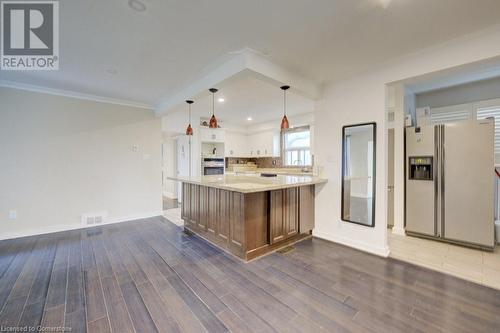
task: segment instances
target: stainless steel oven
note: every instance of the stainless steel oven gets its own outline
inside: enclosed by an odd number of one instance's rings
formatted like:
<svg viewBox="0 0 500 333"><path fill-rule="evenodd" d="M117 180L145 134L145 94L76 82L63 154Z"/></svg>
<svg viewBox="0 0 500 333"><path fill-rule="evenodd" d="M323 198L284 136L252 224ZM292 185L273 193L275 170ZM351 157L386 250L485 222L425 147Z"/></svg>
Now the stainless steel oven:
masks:
<svg viewBox="0 0 500 333"><path fill-rule="evenodd" d="M203 176L204 175L220 175L224 174L224 170L225 166L224 158L203 158L202 165Z"/></svg>

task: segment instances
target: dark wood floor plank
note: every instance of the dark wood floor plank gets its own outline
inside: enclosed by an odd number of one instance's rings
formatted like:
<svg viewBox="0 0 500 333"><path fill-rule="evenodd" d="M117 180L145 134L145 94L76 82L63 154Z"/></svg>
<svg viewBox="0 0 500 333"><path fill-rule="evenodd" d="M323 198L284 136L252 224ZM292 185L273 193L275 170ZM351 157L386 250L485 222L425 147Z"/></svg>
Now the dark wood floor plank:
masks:
<svg viewBox="0 0 500 333"><path fill-rule="evenodd" d="M159 332L167 333L174 332L180 332L181 330L179 325L176 321L171 314L169 307L164 303L163 299L159 296L158 292L149 281L142 284L137 287L152 318Z"/></svg>
<svg viewBox="0 0 500 333"><path fill-rule="evenodd" d="M192 310L184 301L174 289L169 282L165 280L166 281L160 282L161 286L158 291L163 300L167 305L174 318L175 318L177 322L181 327L181 331L191 333L207 332L206 328L202 324L198 317L194 314Z"/></svg>
<svg viewBox="0 0 500 333"><path fill-rule="evenodd" d="M181 265L177 265L173 267L173 268L186 285L204 302L213 313L217 314L227 309L226 305L201 282L191 272Z"/></svg>
<svg viewBox="0 0 500 333"><path fill-rule="evenodd" d="M46 310L54 307L58 307L65 304L66 298L68 268L69 252L69 238L61 238L58 242L51 276L47 296L45 308Z"/></svg>
<svg viewBox="0 0 500 333"><path fill-rule="evenodd" d="M220 321L200 299L194 294L178 276L170 276L168 280L175 290L184 301L191 309L205 327L209 332L227 332L228 330L226 326Z"/></svg>
<svg viewBox="0 0 500 333"><path fill-rule="evenodd" d="M89 323L88 324L88 332L91 333L110 333L112 332L110 328L109 323L107 318L103 318L95 320Z"/></svg>
<svg viewBox="0 0 500 333"><path fill-rule="evenodd" d="M19 327L37 327L41 324L44 311L45 301L41 300L35 303L26 304L22 312L21 318L18 324Z"/></svg>
<svg viewBox="0 0 500 333"><path fill-rule="evenodd" d="M103 318L106 320L99 321L97 324L101 327L107 323L109 324L103 292L92 246L91 238L93 233L86 231L82 231L81 238L83 277L83 288L85 292L85 300L86 314L88 327L90 327L90 323Z"/></svg>
<svg viewBox="0 0 500 333"><path fill-rule="evenodd" d="M37 239L33 237L27 239L23 239L19 240L20 246L13 259L10 263L6 271L0 280L0 312L2 311L11 292L13 287L22 271L24 266L26 262L30 256L32 250L36 243Z"/></svg>
<svg viewBox="0 0 500 333"><path fill-rule="evenodd" d="M138 290L133 282L130 282L120 285L128 311L131 317L133 325L137 333L138 332L159 332L153 321L142 299Z"/></svg>
<svg viewBox="0 0 500 333"><path fill-rule="evenodd" d="M64 304L56 306L55 306L48 309L46 308L45 307L41 326L46 328L63 327L64 323L64 317L65 313L64 308L65 308Z"/></svg>
<svg viewBox="0 0 500 333"><path fill-rule="evenodd" d="M231 332L253 333L251 332L253 332L245 322L238 316L230 310L229 309L225 309L225 310L217 314L217 316L226 326Z"/></svg>
<svg viewBox="0 0 500 333"><path fill-rule="evenodd" d="M73 332L251 332L451 332L500 332L500 291L488 288L396 260L377 257L344 246L313 238L294 244L294 250L286 254L272 254L249 263L238 260L199 238L184 234L182 229L158 217L138 221L5 241L0 241L0 325L36 327L40 324L44 327L70 326Z"/></svg>
<svg viewBox="0 0 500 333"><path fill-rule="evenodd" d="M86 332L86 324L85 291L83 264L82 251L81 232L77 230L71 240L68 263L68 277L66 301L65 314L65 327L70 327L73 332Z"/></svg>
<svg viewBox="0 0 500 333"><path fill-rule="evenodd" d="M222 297L222 301L231 309L231 311L238 315L243 321L247 323L251 323L253 330L257 332L268 333L272 333L277 331L265 321L257 315L242 302L241 302L232 295L228 294Z"/></svg>
<svg viewBox="0 0 500 333"><path fill-rule="evenodd" d="M7 322L12 323L17 326L21 318L35 279L41 264L44 260L48 252L49 237L41 235L30 253L8 297L7 301L0 314L0 322Z"/></svg>

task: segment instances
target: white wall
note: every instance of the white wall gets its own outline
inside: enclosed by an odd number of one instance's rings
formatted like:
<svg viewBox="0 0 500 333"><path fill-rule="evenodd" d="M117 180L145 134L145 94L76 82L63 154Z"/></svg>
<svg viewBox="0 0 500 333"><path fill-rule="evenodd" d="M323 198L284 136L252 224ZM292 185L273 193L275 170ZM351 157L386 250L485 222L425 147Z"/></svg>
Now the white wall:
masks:
<svg viewBox="0 0 500 333"><path fill-rule="evenodd" d="M474 82L433 91L419 94L416 95L416 102L418 107L430 106L431 108L435 108L453 105L464 104L491 99L500 98L500 77Z"/></svg>
<svg viewBox="0 0 500 333"><path fill-rule="evenodd" d="M161 124L152 111L147 110L0 87L0 239L81 227L81 214L108 212L108 222L113 222L161 214L162 207L161 196ZM9 210L17 210L18 217L15 221L8 218ZM138 152L133 152L132 145L138 145Z"/></svg>
<svg viewBox="0 0 500 333"><path fill-rule="evenodd" d="M317 104L315 115L315 150L317 163L324 167L324 176L328 177L329 183L317 187L316 212L316 224L314 235L384 256L388 254L386 221L387 205L386 178L387 168L387 158L386 149L387 145L386 110L386 84L432 72L490 58L500 55L500 27L496 26L490 29L447 42L395 61L377 70L325 87L324 100ZM376 206L375 228L371 228L340 221L341 167L341 129L343 125L354 124L369 121L377 121Z"/></svg>
<svg viewBox="0 0 500 333"><path fill-rule="evenodd" d="M167 179L168 177L172 177L175 175L176 165L176 157L175 159L176 151L176 142L173 137L167 135L163 135L163 151L162 155L163 161L162 165L163 175L163 195L173 199L177 198L176 182Z"/></svg>

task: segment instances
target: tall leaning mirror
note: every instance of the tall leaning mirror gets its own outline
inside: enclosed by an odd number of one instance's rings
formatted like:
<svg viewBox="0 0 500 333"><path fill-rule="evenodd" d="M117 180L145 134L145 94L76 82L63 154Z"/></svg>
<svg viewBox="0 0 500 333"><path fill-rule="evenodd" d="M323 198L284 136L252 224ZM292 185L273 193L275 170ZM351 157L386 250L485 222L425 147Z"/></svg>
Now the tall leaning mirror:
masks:
<svg viewBox="0 0 500 333"><path fill-rule="evenodd" d="M375 226L375 188L376 144L376 123L372 122L360 124L344 126L342 132L343 137L342 162L342 186L341 219L345 221L371 227Z"/></svg>

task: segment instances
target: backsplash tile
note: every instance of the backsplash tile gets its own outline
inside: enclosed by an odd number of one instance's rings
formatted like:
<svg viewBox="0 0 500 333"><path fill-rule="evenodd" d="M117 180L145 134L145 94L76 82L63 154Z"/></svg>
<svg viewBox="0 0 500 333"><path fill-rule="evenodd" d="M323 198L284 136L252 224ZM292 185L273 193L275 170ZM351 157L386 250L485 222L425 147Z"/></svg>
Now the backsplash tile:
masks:
<svg viewBox="0 0 500 333"><path fill-rule="evenodd" d="M249 158L227 157L226 158L226 167L227 167L231 164L245 164L249 162L253 162L254 163L260 168L281 168L282 166L282 162L281 158L277 157L271 157ZM274 165L273 163L274 160Z"/></svg>

